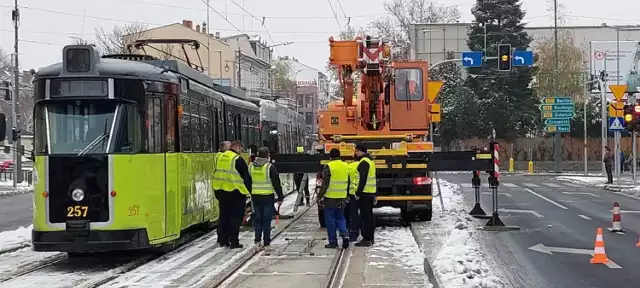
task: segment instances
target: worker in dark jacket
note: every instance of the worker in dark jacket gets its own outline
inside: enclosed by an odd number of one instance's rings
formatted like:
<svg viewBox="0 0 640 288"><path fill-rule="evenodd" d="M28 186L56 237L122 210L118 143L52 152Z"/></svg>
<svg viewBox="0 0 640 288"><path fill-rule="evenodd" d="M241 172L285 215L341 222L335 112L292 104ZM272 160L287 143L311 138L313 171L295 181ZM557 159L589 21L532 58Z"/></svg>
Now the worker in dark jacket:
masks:
<svg viewBox="0 0 640 288"><path fill-rule="evenodd" d="M377 183L376 174L376 167L371 157L367 152L367 148L363 145L356 145L356 158L358 159L359 163L357 167L357 171L359 178L355 194L358 200L360 213L361 222L362 240L354 245L356 246L370 246L374 244L374 235L375 227L373 210L376 200Z"/></svg>
<svg viewBox="0 0 640 288"><path fill-rule="evenodd" d="M328 236L328 244L324 246L327 248L338 248L338 243L336 235L336 229L338 229L342 240L342 247L345 249L349 247L349 241L344 212L347 203L347 199L349 176L349 165L340 159L340 151L334 147L329 153L330 160L323 169L322 174L323 183L317 196L318 202L323 205L325 220Z"/></svg>
<svg viewBox="0 0 640 288"><path fill-rule="evenodd" d="M277 201L280 206L284 198L279 174L275 166L269 163L269 151L267 147L262 147L258 149L255 161L249 165L249 169L252 180L252 186L251 195L253 210L252 215L255 234L255 243L259 248L262 244L264 248L270 247L271 233L271 223L274 213L274 194L277 195Z"/></svg>
<svg viewBox="0 0 640 288"><path fill-rule="evenodd" d="M307 181L304 186L303 189L304 197L300 197L300 203L296 203L297 206L302 206L305 202L305 198L306 200L306 205L310 207L310 198L309 185L309 181ZM300 187L302 184L303 179L305 174L303 173L295 173L294 176L294 180L295 188L298 193L300 193ZM296 148L298 154L303 154L304 152L304 147L300 146Z"/></svg>
<svg viewBox="0 0 640 288"><path fill-rule="evenodd" d="M218 241L222 247L227 246L232 249L244 247L239 242L239 230L242 223L242 219L244 215L246 200L250 194L252 187L252 182L247 163L240 155L243 150L243 144L238 141L233 141L230 146L230 149L221 154L216 160L217 166L214 175L214 189L221 208L219 217L218 234Z"/></svg>

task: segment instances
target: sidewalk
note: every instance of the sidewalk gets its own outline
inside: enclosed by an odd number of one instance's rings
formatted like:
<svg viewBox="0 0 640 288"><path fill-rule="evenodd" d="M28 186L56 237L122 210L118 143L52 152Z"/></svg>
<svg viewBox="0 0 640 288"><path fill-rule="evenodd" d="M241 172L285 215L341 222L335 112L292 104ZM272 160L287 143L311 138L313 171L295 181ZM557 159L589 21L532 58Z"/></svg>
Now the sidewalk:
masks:
<svg viewBox="0 0 640 288"><path fill-rule="evenodd" d="M580 184L595 187L599 187L608 190L616 192L640 192L640 179L636 179L636 183L634 183L632 177L629 173L625 173L618 179L614 178L613 184L606 184L607 178L601 175L597 176L559 176L555 178L557 180L576 184Z"/></svg>

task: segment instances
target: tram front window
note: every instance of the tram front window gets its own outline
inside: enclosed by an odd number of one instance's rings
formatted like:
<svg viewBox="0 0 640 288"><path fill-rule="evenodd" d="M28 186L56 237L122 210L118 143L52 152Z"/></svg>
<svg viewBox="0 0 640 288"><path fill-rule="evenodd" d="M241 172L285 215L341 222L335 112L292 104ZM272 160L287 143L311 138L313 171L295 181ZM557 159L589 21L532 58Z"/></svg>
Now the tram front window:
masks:
<svg viewBox="0 0 640 288"><path fill-rule="evenodd" d="M36 154L67 154L78 155L107 153L114 151L113 147L107 150L115 135L119 129L112 129L114 122L114 116L119 115L129 108L135 108L130 104L120 104L111 100L63 100L36 105L36 136ZM125 130L141 130L141 127L132 127ZM132 121L124 121L126 127Z"/></svg>

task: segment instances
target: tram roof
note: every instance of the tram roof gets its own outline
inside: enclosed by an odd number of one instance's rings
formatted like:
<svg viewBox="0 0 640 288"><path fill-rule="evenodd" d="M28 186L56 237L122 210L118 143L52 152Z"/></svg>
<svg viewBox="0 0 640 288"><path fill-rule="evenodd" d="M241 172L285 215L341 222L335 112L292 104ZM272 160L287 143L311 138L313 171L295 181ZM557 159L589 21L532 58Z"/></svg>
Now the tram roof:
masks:
<svg viewBox="0 0 640 288"><path fill-rule="evenodd" d="M157 66L143 62L118 59L108 59L102 58L96 65L96 70L101 77L135 78L142 78L156 81L169 82L179 82L177 77L174 73L168 72L162 73L163 69ZM42 68L34 75L34 80L41 78L47 78L58 77L63 70L63 62L59 62Z"/></svg>

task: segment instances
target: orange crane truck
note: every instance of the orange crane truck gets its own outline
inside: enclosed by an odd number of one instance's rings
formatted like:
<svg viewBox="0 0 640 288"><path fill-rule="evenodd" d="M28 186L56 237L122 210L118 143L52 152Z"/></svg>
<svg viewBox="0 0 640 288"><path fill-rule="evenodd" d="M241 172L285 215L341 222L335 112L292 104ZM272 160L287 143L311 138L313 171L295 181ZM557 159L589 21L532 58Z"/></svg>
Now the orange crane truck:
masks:
<svg viewBox="0 0 640 288"><path fill-rule="evenodd" d="M432 217L432 171L485 171L498 174L493 144L490 152L468 151L434 152L434 143L428 141L430 123L440 121L440 106L434 101L443 83L439 81L428 81L429 65L426 61L409 60L391 61L391 49L382 39L366 36L348 40L335 40L330 37L330 63L338 71L343 100L330 103L325 111L318 112L318 133L321 146L316 154L279 154L274 156L274 162L280 173L318 173L317 182L319 188L322 166L328 162L328 152L333 148L338 148L346 162L353 161L356 143L366 146L376 165L377 189L377 207L388 206L400 208L402 218L406 221L430 221ZM319 219L323 227L324 221L322 209L319 205ZM358 85L354 85L354 79L359 77Z"/></svg>

